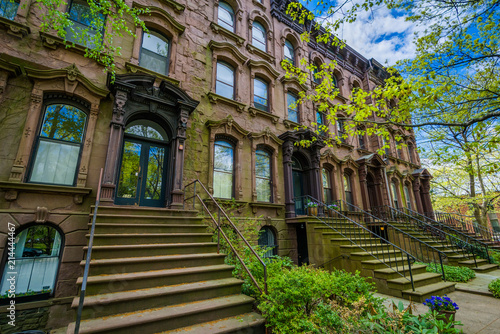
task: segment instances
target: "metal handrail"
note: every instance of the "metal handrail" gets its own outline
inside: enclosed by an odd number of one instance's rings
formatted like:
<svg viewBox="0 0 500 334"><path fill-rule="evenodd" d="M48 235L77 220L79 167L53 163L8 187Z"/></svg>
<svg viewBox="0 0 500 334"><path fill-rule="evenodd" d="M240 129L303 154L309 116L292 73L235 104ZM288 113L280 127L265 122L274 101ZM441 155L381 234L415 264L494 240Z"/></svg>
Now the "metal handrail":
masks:
<svg viewBox="0 0 500 334"><path fill-rule="evenodd" d="M388 206L380 206L378 207L372 207L372 211L377 215L384 215L391 219L404 223L407 226L415 231L426 232L430 233L429 237L442 244L452 251L456 254L461 255L467 258L471 258L470 254L472 251L472 258L477 268L476 256L480 255L479 249L487 245L479 243L465 234L433 220L408 208L395 208Z"/></svg>
<svg viewBox="0 0 500 334"><path fill-rule="evenodd" d="M470 218L474 218L474 217L462 215L457 213L448 213L435 211L431 213L426 213L425 215L431 218L434 217L435 220L444 224L462 229L462 231L467 231L475 235L479 234L484 240L491 242L496 242L494 237L494 233L492 229L483 226L476 223L475 225L472 221L466 221Z"/></svg>
<svg viewBox="0 0 500 334"><path fill-rule="evenodd" d="M332 212L337 215L337 218L317 215L311 215L334 231L340 234L358 247L366 252L371 256L382 263L387 267L391 269L398 274L411 282L412 290L415 291L415 289L411 264L417 261L417 260L414 256L393 243L351 219L339 211L332 209L328 209ZM369 244L371 247L375 246L375 251L367 249L360 242L361 238L365 238L365 233L368 233L372 236L382 241L386 244L392 246L392 252L382 249L382 243ZM304 196L297 197L294 199L303 198L308 199L318 204L321 210L327 207L327 205L320 201L309 195ZM347 220L357 228L351 229L352 226L347 226L341 223L340 227L334 227L333 224L338 218ZM405 261L403 260L402 269L398 264L398 255L402 258L406 257L410 278L407 277L405 273ZM395 269L390 263L391 260L395 260Z"/></svg>
<svg viewBox="0 0 500 334"><path fill-rule="evenodd" d="M96 218L99 205L100 201L101 187L103 172L103 168L101 168L98 186L96 199L91 228L87 253L82 283L76 320L74 334L78 334L79 332L85 296L87 282L89 273L91 257L93 242L95 231Z"/></svg>
<svg viewBox="0 0 500 334"><path fill-rule="evenodd" d="M348 203L343 200L337 200L334 202L340 203L342 208L342 204L364 215L363 219L366 224L375 223L381 223L391 228L404 236L404 237L399 240L402 240L402 248L406 250L420 261L428 264L430 259L433 264L440 265L442 277L446 282L445 272L444 270L443 259L447 257L445 253L434 247L422 240L408 233L388 222L381 217L377 217L351 203ZM436 261L436 253L439 261Z"/></svg>
<svg viewBox="0 0 500 334"><path fill-rule="evenodd" d="M191 199L193 199L193 209L195 209L196 198L198 200L217 228L218 238L218 253L220 249L220 235L222 235L241 264L261 294L268 292L267 285L267 267L265 263L253 248L228 216L224 209L219 204L206 188L200 180L196 179L184 187L184 209L185 207L185 203ZM227 221L233 229L263 266L264 282L264 291L259 285L254 277L224 232L221 226L220 220L221 214L225 217ZM203 200L196 192L196 184L198 183L218 209L218 222L214 217ZM186 189L192 185L194 186L193 196L189 197L186 197Z"/></svg>

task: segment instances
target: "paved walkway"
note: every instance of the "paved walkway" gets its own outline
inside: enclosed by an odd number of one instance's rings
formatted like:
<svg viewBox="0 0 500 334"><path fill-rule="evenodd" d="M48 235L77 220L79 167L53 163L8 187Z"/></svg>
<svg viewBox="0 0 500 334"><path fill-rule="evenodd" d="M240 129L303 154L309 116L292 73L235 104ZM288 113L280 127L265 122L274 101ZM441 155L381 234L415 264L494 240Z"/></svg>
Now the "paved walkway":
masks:
<svg viewBox="0 0 500 334"><path fill-rule="evenodd" d="M500 299L494 298L488 290L488 285L493 279L500 278L500 270L496 270L485 274L476 273L476 278L467 283L458 283L456 286L456 291L448 294L451 299L458 304L460 309L457 311L456 320L461 322L465 326L460 326L465 334L500 334ZM387 299L385 304L390 308L393 300L397 303L401 300L406 307L409 303L408 301L381 294L376 294ZM428 307L420 303L415 305L416 307L414 314L421 314L427 312Z"/></svg>

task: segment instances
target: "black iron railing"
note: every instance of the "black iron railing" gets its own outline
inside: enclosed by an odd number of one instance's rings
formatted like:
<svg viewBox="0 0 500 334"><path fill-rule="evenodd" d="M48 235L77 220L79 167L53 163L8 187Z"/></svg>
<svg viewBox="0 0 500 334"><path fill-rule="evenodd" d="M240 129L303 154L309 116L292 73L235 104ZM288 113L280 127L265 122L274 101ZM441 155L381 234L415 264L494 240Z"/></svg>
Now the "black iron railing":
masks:
<svg viewBox="0 0 500 334"><path fill-rule="evenodd" d="M358 216L360 220L359 223L365 223L368 228L377 234L384 236L386 239L390 239L387 233L381 233L383 228L386 232L389 227L394 232L398 234L394 236L399 241L391 240L394 243L399 245L403 249L407 251L419 261L430 264L438 270L440 270L444 280L446 280L443 263L447 256L445 253L422 240L404 231L380 217L378 217L350 203L347 203L342 200L336 200L338 207L348 207L354 211L363 214Z"/></svg>
<svg viewBox="0 0 500 334"><path fill-rule="evenodd" d="M103 169L101 167L95 206L92 221L87 253L82 282L76 321L75 326L74 334L78 334L80 326L83 308L86 290L86 287L89 273L93 243L97 213L100 202L101 186L103 173Z"/></svg>
<svg viewBox="0 0 500 334"><path fill-rule="evenodd" d="M204 210L208 215L216 227L217 233L217 239L218 253L220 250L220 236L222 236L233 253L241 264L260 293L267 293L267 267L265 263L249 243L232 221L222 207L199 180L195 180L184 187L184 209L187 201L192 200L192 208L195 209L196 199L198 199ZM230 227L233 231L244 243L251 252L261 264L263 267L264 288L262 289L257 281L250 271L248 267L245 263L224 231L222 227L224 218L226 222L225 225ZM205 202L197 192L197 183L201 188L203 194L207 196L206 200L214 205L217 210L217 220L212 213ZM187 197L187 188L193 186L193 196Z"/></svg>
<svg viewBox="0 0 500 334"><path fill-rule="evenodd" d="M477 268L476 256L489 259L488 252L488 246L484 243L478 241L464 233L438 222L433 219L416 212L407 208L395 208L388 206L380 206L378 207L372 207L372 213L378 217L382 217L388 221L394 221L402 223L407 227L416 232L425 233L430 238L444 246L449 250L468 259L473 259Z"/></svg>
<svg viewBox="0 0 500 334"><path fill-rule="evenodd" d="M411 282L413 292L415 290L411 265L418 260L413 255L382 237L361 224L353 220L340 211L310 196L305 196L297 197L301 202L306 203L304 207L306 213L324 224L334 231L350 241L350 242L369 254L369 255ZM369 239L371 237L378 241L374 243Z"/></svg>

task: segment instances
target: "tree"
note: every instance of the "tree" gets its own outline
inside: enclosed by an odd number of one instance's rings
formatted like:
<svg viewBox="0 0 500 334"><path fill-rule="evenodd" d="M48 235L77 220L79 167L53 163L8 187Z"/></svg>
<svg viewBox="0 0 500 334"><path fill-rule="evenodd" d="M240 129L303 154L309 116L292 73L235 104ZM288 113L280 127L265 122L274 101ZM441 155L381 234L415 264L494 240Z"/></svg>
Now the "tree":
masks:
<svg viewBox="0 0 500 334"><path fill-rule="evenodd" d="M288 5L287 13L306 28L301 37L307 41L313 38L319 43L342 47L342 42L334 35L343 23L354 21L359 10L371 10L375 5L405 12L408 20L428 27L415 40L417 51L414 59L401 61L395 66L386 69L390 76L383 84L370 91L354 90L349 98L351 103L333 105L329 103L338 93L332 84L331 73L336 63L324 64L319 68L313 64L307 64L308 74L287 62L282 63L289 76L297 76L303 83L311 73L321 81L312 94L301 94L299 103L307 99L313 100L331 121L336 121L340 111L345 115L346 132L352 135L363 132L387 137L391 127L412 128L430 126L469 126L489 120L495 120L500 114L500 52L500 15L498 11L500 0L474 0L461 2L429 0L362 0L353 4L347 1L333 4L320 1L314 14L295 1ZM444 119L435 116L447 115Z"/></svg>

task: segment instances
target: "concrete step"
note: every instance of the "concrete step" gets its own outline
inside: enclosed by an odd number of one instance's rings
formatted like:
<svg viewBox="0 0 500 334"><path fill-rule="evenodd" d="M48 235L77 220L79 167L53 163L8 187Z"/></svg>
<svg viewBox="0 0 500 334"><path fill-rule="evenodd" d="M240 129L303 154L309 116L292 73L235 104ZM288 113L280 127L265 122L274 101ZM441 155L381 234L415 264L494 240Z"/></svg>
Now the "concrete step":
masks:
<svg viewBox="0 0 500 334"><path fill-rule="evenodd" d="M223 264L224 265L217 265L189 268L158 270L144 272L128 273L122 273L106 275L88 276L86 295L93 295L147 288L170 285L195 282L232 277L232 271L234 267ZM77 281L77 285L82 285L82 276Z"/></svg>
<svg viewBox="0 0 500 334"><path fill-rule="evenodd" d="M365 237L361 238L357 238L355 241L359 244L367 245L372 244L376 244L380 245L381 244L381 240L377 238ZM330 240L333 244L338 245L350 245L354 243L350 240L346 238L342 237L338 238L331 238Z"/></svg>
<svg viewBox="0 0 500 334"><path fill-rule="evenodd" d="M265 324L265 319L257 313L253 312L237 316L191 326L169 331L162 332L157 334L208 334L206 333L215 334L262 334L266 333Z"/></svg>
<svg viewBox="0 0 500 334"><path fill-rule="evenodd" d="M437 283L429 284L424 286L416 287L414 292L411 288L406 290L402 291L403 298L416 302L421 303L432 296L442 296L451 292L455 291L455 284L457 283L451 282L441 282Z"/></svg>
<svg viewBox="0 0 500 334"><path fill-rule="evenodd" d="M212 241L212 233L133 233L127 234L95 234L94 239L94 245L98 246L101 245L132 245L136 243L147 244L182 243L204 243ZM90 233L85 236L90 237Z"/></svg>
<svg viewBox="0 0 500 334"><path fill-rule="evenodd" d="M484 259L470 259L466 260L463 260L458 262L459 266L464 266L473 269L480 266L488 264L488 261ZM477 267L476 265L477 263Z"/></svg>
<svg viewBox="0 0 500 334"><path fill-rule="evenodd" d="M158 221L159 222L153 223L96 223L96 227L95 234L102 234L135 233L142 233L146 231L149 233L202 233L207 232L207 227L202 224L174 224L174 223ZM89 223L89 230L92 223Z"/></svg>
<svg viewBox="0 0 500 334"><path fill-rule="evenodd" d="M496 264L484 264L482 265L481 265L476 268L477 267L472 268L473 270L477 272L484 273L497 270L500 267Z"/></svg>
<svg viewBox="0 0 500 334"><path fill-rule="evenodd" d="M364 244L358 243L360 244L342 245L341 244L340 248L343 253L348 253L352 254L353 252L357 252L365 250L369 252L375 252L388 250L392 248L392 246L388 244L384 244L379 242L379 243Z"/></svg>
<svg viewBox="0 0 500 334"><path fill-rule="evenodd" d="M85 297L82 319L96 318L148 309L197 301L206 299L238 294L241 292L242 281L234 278L227 278L222 279L151 288L95 295ZM77 309L79 302L79 297L75 297L72 303L72 308Z"/></svg>
<svg viewBox="0 0 500 334"><path fill-rule="evenodd" d="M441 274L439 274L428 272L413 275L413 280L415 288L441 282L442 280ZM389 289L404 290L411 289L411 281L403 277L399 277L401 278L396 278L388 280L387 283ZM407 276L408 278L411 276Z"/></svg>
<svg viewBox="0 0 500 334"><path fill-rule="evenodd" d="M174 209L162 208L150 207L128 206L123 205L115 206L107 206L101 205L98 209L98 214L110 214L126 216L131 215L161 215L167 217L179 216L188 217L196 217L199 211L189 209L186 206L186 210L180 209ZM91 205L91 214L92 216L95 206Z"/></svg>
<svg viewBox="0 0 500 334"><path fill-rule="evenodd" d="M122 334L124 333L133 334L156 333L194 325L248 313L252 311L253 298L243 295L234 295L204 300L199 302L182 304L127 313L114 316L86 320L81 322L80 329L80 334L93 333ZM74 322L68 326L67 334L74 334Z"/></svg>
<svg viewBox="0 0 500 334"><path fill-rule="evenodd" d="M190 216L192 215L184 216L176 216L154 215L143 215L131 214L127 215L121 214L101 214L99 213L96 218L96 222L99 223L124 224L122 223L147 224L197 224L204 225L204 220L202 217ZM92 219L92 214L90 216Z"/></svg>
<svg viewBox="0 0 500 334"><path fill-rule="evenodd" d="M374 270L375 276L375 277L380 278L382 278L388 280L398 278L402 276L397 272L390 268L388 268L384 266L384 268L376 269ZM426 265L412 265L411 267L411 271L412 275L422 274L427 272L426 269ZM410 277L410 270L407 265L406 267L405 265L405 269L400 269L399 271L406 277Z"/></svg>
<svg viewBox="0 0 500 334"><path fill-rule="evenodd" d="M186 254L209 253L217 252L217 244L212 242L207 242L205 243L180 243L147 244L118 245L98 246L93 246L92 253L92 259L105 259L131 257L154 256L163 255ZM89 247L84 247L85 253Z"/></svg>
<svg viewBox="0 0 500 334"><path fill-rule="evenodd" d="M380 259L376 259L370 256L362 261L363 268L375 270L376 269L388 268L386 267L389 266L394 269L400 271L405 270L409 265L406 257L393 257L385 259L383 263Z"/></svg>
<svg viewBox="0 0 500 334"><path fill-rule="evenodd" d="M91 270L90 272L93 276L97 275L123 273L139 272L143 271L169 269L202 266L217 265L224 264L225 254L209 253L202 253L199 254L165 255L156 256L138 257L91 260L90 265ZM86 261L84 260L80 262L80 266L85 266Z"/></svg>

